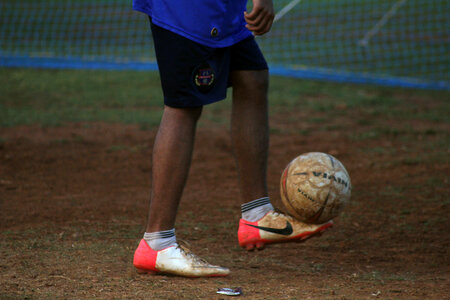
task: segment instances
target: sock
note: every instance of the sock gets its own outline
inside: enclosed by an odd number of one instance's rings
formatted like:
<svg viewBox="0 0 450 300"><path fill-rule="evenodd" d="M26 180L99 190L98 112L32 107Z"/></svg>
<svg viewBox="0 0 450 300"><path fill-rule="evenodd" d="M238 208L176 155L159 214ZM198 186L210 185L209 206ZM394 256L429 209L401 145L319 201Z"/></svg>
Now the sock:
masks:
<svg viewBox="0 0 450 300"><path fill-rule="evenodd" d="M270 211L274 210L269 197L263 197L241 205L241 208L242 218L250 222L254 222L257 221L263 217Z"/></svg>
<svg viewBox="0 0 450 300"><path fill-rule="evenodd" d="M158 251L166 248L173 245L176 245L176 241L175 230L174 228L170 230L161 231L157 232L144 233L144 238L143 238L147 243L153 250Z"/></svg>

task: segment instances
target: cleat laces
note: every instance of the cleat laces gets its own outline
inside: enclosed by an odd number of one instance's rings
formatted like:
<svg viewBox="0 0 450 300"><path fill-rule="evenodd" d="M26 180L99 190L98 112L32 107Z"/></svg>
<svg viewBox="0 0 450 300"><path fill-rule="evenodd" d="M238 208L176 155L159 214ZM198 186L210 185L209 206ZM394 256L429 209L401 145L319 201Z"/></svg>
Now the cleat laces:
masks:
<svg viewBox="0 0 450 300"><path fill-rule="evenodd" d="M176 248L179 249L182 254L193 262L193 267L209 267L207 268L216 267L214 266L213 266L204 259L196 255L189 249L186 246L177 244Z"/></svg>

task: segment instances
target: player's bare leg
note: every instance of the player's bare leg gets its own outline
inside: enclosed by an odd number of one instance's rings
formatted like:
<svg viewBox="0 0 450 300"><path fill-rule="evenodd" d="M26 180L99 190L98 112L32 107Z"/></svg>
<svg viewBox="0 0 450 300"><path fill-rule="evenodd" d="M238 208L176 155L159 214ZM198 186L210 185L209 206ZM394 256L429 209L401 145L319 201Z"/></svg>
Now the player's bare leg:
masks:
<svg viewBox="0 0 450 300"><path fill-rule="evenodd" d="M146 232L135 252L133 263L140 273L165 273L189 277L218 276L225 276L229 273L229 269L210 264L176 243L174 226L180 199L186 182L190 166L194 142L197 121L201 114L202 108L177 109L166 106L154 144L152 164L152 189L148 223Z"/></svg>
<svg viewBox="0 0 450 300"><path fill-rule="evenodd" d="M188 174L190 166L193 148L197 121L201 114L203 108L192 108L184 109L173 108L166 106L162 118L154 144L152 162L152 188L148 222L146 227L147 232L152 232L170 229L174 227L178 207Z"/></svg>
<svg viewBox="0 0 450 300"><path fill-rule="evenodd" d="M264 244L304 240L323 231L332 226L332 222L318 225L306 224L295 219L288 215L274 211L269 201L266 180L266 173L269 141L268 122L268 103L267 99L268 81L268 71L237 71L232 73L233 95L232 124L231 128L234 150L239 172L239 183L241 191L243 216L240 222L238 233L239 244L249 250L264 248Z"/></svg>
<svg viewBox="0 0 450 300"><path fill-rule="evenodd" d="M268 115L268 102L267 98L268 84L268 70L262 70L260 71L236 71L232 72L231 76L233 88L233 104L232 109L231 132L234 153L238 168L239 174L239 185L241 192L241 197L242 203L255 199L268 196L266 180L268 150L269 142Z"/></svg>

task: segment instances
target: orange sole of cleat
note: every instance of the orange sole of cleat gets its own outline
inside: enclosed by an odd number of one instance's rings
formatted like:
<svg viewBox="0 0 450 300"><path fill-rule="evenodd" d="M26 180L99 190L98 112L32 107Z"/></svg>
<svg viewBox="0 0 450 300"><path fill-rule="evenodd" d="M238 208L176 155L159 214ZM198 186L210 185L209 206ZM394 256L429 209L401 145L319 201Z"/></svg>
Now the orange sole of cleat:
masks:
<svg viewBox="0 0 450 300"><path fill-rule="evenodd" d="M260 250L264 249L265 245L263 242L258 242L260 243L256 243L256 247L259 251Z"/></svg>
<svg viewBox="0 0 450 300"><path fill-rule="evenodd" d="M135 268L137 273L141 275L158 275L156 274L165 275L172 275L168 273L158 272L150 270ZM224 277L228 275L229 274L212 274L204 277ZM199 278L202 276L186 276L184 277L193 278Z"/></svg>
<svg viewBox="0 0 450 300"><path fill-rule="evenodd" d="M246 250L249 251L253 251L255 247L255 245L253 244L249 244L245 245Z"/></svg>
<svg viewBox="0 0 450 300"><path fill-rule="evenodd" d="M301 243L308 239L312 237L318 237L322 235L324 231L325 231L334 225L332 223L328 223L315 232L313 232L304 236L299 237L295 239L286 240L282 241L266 241L265 243L261 241L254 243L249 243L242 247L245 247L247 251L253 251L255 248L259 250L263 250L266 244L292 242Z"/></svg>
<svg viewBox="0 0 450 300"><path fill-rule="evenodd" d="M258 242L254 244L250 243L246 245L245 246L246 250L249 251L253 251L255 249L260 250L264 249L265 245L266 244L262 242Z"/></svg>

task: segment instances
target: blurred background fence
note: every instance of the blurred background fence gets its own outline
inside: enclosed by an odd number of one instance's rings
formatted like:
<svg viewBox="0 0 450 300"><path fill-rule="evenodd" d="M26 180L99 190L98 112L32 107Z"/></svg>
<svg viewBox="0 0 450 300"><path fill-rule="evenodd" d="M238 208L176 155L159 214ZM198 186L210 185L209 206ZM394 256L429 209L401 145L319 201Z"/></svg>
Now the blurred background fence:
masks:
<svg viewBox="0 0 450 300"><path fill-rule="evenodd" d="M258 40L270 65L271 74L346 82L369 83L395 86L450 90L449 66L450 62L450 1L446 0L278 0L274 2L277 13L276 21L271 32ZM119 69L153 70L157 68L147 17L143 14L133 11L129 0L0 0L0 66L17 67L54 68Z"/></svg>

